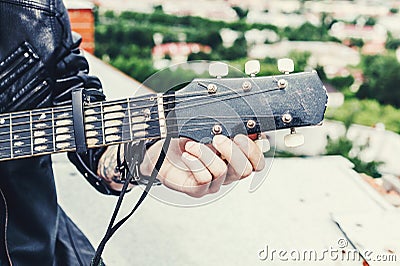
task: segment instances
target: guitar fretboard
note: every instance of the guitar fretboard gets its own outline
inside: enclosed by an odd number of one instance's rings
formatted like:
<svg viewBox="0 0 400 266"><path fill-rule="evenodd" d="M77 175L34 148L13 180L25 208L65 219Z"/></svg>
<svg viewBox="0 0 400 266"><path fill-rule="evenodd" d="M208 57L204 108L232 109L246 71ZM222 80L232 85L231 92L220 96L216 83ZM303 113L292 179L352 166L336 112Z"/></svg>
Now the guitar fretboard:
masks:
<svg viewBox="0 0 400 266"><path fill-rule="evenodd" d="M72 109L72 105L59 107L49 108L4 114L0 114L0 161L10 159L27 157L75 150L75 144ZM85 105L84 110L84 119L87 147L91 148L144 139L158 138L160 134L158 123L157 96L151 96L147 95L147 98L129 98L122 100L94 103Z"/></svg>

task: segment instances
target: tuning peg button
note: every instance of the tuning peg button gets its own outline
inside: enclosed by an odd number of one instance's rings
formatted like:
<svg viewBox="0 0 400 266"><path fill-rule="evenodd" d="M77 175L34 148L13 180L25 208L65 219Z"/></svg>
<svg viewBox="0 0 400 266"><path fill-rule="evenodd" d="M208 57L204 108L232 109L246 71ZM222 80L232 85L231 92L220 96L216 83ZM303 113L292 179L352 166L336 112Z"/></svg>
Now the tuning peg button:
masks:
<svg viewBox="0 0 400 266"><path fill-rule="evenodd" d="M257 60L250 60L245 63L245 73L248 75L253 77L260 72L260 62Z"/></svg>
<svg viewBox="0 0 400 266"><path fill-rule="evenodd" d="M278 60L278 70L283 73L288 74L294 71L294 63L292 59L287 58L283 58Z"/></svg>
<svg viewBox="0 0 400 266"><path fill-rule="evenodd" d="M291 129L291 133L285 136L284 139L285 146L289 148L293 148L298 147L304 144L304 135L300 133L296 133L294 129L295 128Z"/></svg>
<svg viewBox="0 0 400 266"><path fill-rule="evenodd" d="M220 62L215 62L217 63L211 63L209 66L209 74L210 76L220 78L228 75L229 72L228 65L224 63Z"/></svg>

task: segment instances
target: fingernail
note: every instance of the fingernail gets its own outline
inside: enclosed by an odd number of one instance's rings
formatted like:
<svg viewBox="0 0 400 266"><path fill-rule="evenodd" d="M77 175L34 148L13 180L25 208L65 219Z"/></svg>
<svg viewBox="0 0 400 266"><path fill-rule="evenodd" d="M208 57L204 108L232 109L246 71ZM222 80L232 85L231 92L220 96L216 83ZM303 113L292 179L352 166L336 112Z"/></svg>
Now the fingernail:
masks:
<svg viewBox="0 0 400 266"><path fill-rule="evenodd" d="M226 137L222 135L216 135L215 137L214 135L213 142L214 147L216 145L218 146L223 144L226 139Z"/></svg>
<svg viewBox="0 0 400 266"><path fill-rule="evenodd" d="M182 154L182 158L187 160L188 161L194 161L195 159L195 157L190 154L186 152L183 152Z"/></svg>
<svg viewBox="0 0 400 266"><path fill-rule="evenodd" d="M189 150L193 149L193 147L197 144L193 141L188 141L185 145L185 150L189 151Z"/></svg>
<svg viewBox="0 0 400 266"><path fill-rule="evenodd" d="M249 138L243 135L237 135L234 139L234 141L238 144L242 146L244 146L248 145L248 142Z"/></svg>

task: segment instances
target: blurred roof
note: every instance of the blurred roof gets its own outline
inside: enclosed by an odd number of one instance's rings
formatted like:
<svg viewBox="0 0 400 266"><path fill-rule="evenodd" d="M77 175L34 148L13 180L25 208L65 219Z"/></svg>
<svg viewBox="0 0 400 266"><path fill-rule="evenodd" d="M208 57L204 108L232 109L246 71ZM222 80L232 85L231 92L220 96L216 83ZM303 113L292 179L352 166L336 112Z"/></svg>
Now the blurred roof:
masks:
<svg viewBox="0 0 400 266"><path fill-rule="evenodd" d="M133 218L126 223L107 245L104 255L105 262L111 265L254 265L267 262L259 261L258 254L267 244L270 249L301 250L316 250L320 254L329 247L338 248L338 240L348 237L361 250L368 249L377 254L389 254L388 250L399 256L400 227L395 226L400 220L400 212L388 203L355 172L351 169L352 165L341 157L316 157L306 158L275 159L267 178L262 186L255 193L248 193L250 178L243 180L224 197L210 204L195 208L179 208L165 204L149 196ZM96 246L100 242L115 203L115 199L100 195L91 188L69 164L59 162L56 157L55 162L56 181L60 203ZM136 187L126 198L121 213L128 213L143 190ZM331 261L328 256L322 265L348 265L349 262ZM126 247L135 247L134 255L126 256ZM154 187L151 193L161 193L166 187ZM306 262L295 265L311 265ZM359 262L351 265L363 265Z"/></svg>
<svg viewBox="0 0 400 266"><path fill-rule="evenodd" d="M132 219L127 222L113 237L106 247L103 257L108 265L255 265L261 263L258 256L260 251L267 246L271 249L299 250L312 249L321 253L329 247L338 248L338 240L348 237L358 250L368 250L378 254L400 254L398 243L400 236L400 226L395 226L400 220L400 213L354 171L350 162L341 157L321 157L297 158L266 160L271 164L270 173L263 172L267 178L260 188L253 193L248 193L251 177L241 181L226 195L213 203L195 208L180 208L165 204L153 197L148 197ZM104 233L117 198L102 195L95 191L68 161L64 154L52 156L59 203L88 237L94 245L98 245ZM141 88L140 83L130 78L114 68L88 54L92 74L98 74L110 99L150 92L145 88ZM142 188L135 188L126 197L120 213L127 214L142 192ZM151 196L168 194L172 197L186 197L161 186L152 188ZM322 265L349 265L346 262L327 260ZM312 146L314 139L305 138ZM134 250L127 255L127 248ZM306 261L301 265L311 264Z"/></svg>
<svg viewBox="0 0 400 266"><path fill-rule="evenodd" d="M99 77L102 83L107 99L113 99L127 97L132 97L136 95L140 95L153 92L150 89L145 87L139 82L130 77L119 70L88 53L85 53L85 57L86 57L89 63L90 69L90 74Z"/></svg>

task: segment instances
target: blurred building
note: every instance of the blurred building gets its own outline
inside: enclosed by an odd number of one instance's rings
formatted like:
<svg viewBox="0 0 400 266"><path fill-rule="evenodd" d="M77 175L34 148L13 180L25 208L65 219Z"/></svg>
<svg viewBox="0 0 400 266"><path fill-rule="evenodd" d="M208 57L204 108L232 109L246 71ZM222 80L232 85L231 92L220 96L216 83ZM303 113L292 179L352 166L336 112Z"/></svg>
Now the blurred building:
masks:
<svg viewBox="0 0 400 266"><path fill-rule="evenodd" d="M196 54L200 52L208 54L211 53L211 47L209 46L196 43L190 43L183 42L179 43L171 43L159 44L153 47L152 52L152 56L155 69L161 69L167 67L171 64L175 64L179 63L186 62L190 54Z"/></svg>
<svg viewBox="0 0 400 266"><path fill-rule="evenodd" d="M331 42L296 41L284 41L272 44L261 44L255 46L249 50L249 57L257 59L264 59L265 57L276 58L283 58L288 56L291 51L310 52L311 54L309 65L314 68L318 65L323 66L325 71L329 75L334 76L339 73L342 73L343 68L349 65L357 65L360 61L360 55L357 51L342 44Z"/></svg>
<svg viewBox="0 0 400 266"><path fill-rule="evenodd" d="M93 10L94 6L91 1L79 0L81 1L75 0L65 0L64 2L68 10L72 30L78 33L82 36L82 43L80 47L90 53L94 54L95 45L95 41L94 36L95 32L94 23L94 17Z"/></svg>

